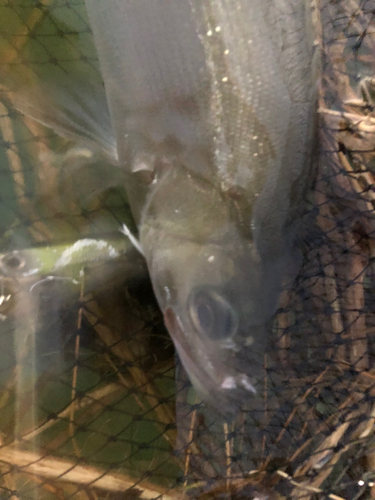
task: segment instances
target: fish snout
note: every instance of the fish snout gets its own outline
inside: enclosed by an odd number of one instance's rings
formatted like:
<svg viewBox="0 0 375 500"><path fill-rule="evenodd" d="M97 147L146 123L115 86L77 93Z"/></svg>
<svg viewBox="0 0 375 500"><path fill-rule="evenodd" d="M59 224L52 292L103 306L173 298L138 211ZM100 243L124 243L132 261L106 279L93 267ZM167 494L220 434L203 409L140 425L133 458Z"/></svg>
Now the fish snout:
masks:
<svg viewBox="0 0 375 500"><path fill-rule="evenodd" d="M251 345L225 345L221 342L215 342L210 339L203 343L190 332L186 332L178 315L169 307L164 314L165 323L172 338L180 358L196 390L202 398L221 413L234 416L250 398L261 396L260 385L263 381L264 371L263 362L263 352L261 353Z"/></svg>

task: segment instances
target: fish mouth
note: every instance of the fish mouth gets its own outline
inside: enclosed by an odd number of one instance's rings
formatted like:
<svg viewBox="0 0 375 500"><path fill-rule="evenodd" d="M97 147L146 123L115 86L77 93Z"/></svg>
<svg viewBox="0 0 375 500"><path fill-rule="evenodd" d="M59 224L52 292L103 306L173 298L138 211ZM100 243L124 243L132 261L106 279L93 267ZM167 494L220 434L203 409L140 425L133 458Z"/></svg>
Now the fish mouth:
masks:
<svg viewBox="0 0 375 500"><path fill-rule="evenodd" d="M203 344L195 349L192 348L187 340L178 316L170 307L164 313L164 320L168 330L183 364L197 392L201 395L203 399L217 408L222 413L229 414L235 414L242 408L244 403L250 396L254 396L258 394L257 385L247 374L239 371L225 364L218 355L218 347L207 349Z"/></svg>

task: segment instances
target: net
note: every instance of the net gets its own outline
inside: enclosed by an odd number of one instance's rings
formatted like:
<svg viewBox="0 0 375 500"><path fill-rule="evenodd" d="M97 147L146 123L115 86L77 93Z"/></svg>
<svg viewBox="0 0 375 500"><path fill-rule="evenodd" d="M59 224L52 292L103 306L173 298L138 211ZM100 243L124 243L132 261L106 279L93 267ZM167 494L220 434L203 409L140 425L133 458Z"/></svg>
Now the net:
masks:
<svg viewBox="0 0 375 500"><path fill-rule="evenodd" d="M97 499L301 499L363 500L375 497L374 402L375 257L374 192L375 106L374 59L375 39L374 0L322 0L314 6L322 55L315 174L312 178L301 241L304 262L293 286L283 292L273 328L272 344L263 361L267 373L261 397L247 401L243 412L228 421L198 399L177 359L156 303L143 257L119 231L124 222L134 233L135 227L128 204L121 170L112 166L95 141L82 145L73 135L62 137L20 111L18 85L43 89L43 85L77 76L88 82L100 80L98 62L83 0L0 1L0 382L0 499Z"/></svg>

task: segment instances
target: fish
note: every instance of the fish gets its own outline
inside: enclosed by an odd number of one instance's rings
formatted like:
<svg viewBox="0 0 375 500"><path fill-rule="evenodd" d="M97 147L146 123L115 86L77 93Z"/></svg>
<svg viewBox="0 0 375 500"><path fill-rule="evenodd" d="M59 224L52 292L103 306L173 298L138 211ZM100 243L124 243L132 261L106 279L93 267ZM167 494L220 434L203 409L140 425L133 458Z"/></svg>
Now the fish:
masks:
<svg viewBox="0 0 375 500"><path fill-rule="evenodd" d="M283 286L297 275L301 259L298 238L304 193L312 172L320 60L310 0L150 0L85 0L105 89L105 104L96 102L102 92L96 91L96 99L83 98L84 106L78 102L79 89L58 99L59 119L57 130L52 114L54 103L38 119L63 134L65 120L69 126L69 138L86 138L86 144L101 146L109 162L123 169L129 203L138 229L140 248L145 257L156 297L166 325L184 367L198 393L217 408L238 411L246 400L257 395L265 373L264 355L272 339L271 327ZM73 127L75 113L79 127ZM64 120L64 105L68 111Z"/></svg>
<svg viewBox="0 0 375 500"><path fill-rule="evenodd" d="M297 272L299 258L295 243L301 208L301 197L311 165L319 72L319 56L315 39L311 2L302 0L164 0L110 1L85 0L101 68L118 148L119 165L126 170L127 191L156 296L177 351L198 393L218 406L240 407L242 401L257 393L263 374L263 357L270 335L269 331L283 283Z"/></svg>

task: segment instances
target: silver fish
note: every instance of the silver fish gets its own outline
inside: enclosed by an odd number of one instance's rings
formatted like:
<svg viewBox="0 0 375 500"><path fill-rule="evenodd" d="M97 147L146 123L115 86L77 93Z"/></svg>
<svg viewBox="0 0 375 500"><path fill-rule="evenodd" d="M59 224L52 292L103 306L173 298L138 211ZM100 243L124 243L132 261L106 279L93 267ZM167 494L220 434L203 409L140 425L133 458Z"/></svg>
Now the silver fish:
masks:
<svg viewBox="0 0 375 500"><path fill-rule="evenodd" d="M92 145L93 132L105 131L106 137L97 139L97 145L106 145L105 154L126 171L126 188L157 299L164 314L165 322L183 363L198 392L218 406L236 407L251 394L255 394L263 372L263 357L269 338L269 325L276 310L282 285L297 272L299 259L295 241L301 210L301 198L309 175L314 133L319 57L316 47L310 0L113 0L85 0L101 67L115 140L108 131L107 107L98 104L97 126L90 123L95 113L81 113L78 127L72 132L72 104L68 109L70 137L82 135L82 129L87 125L86 141ZM48 124L54 122L43 114L38 118ZM60 112L60 132L64 121Z"/></svg>
<svg viewBox="0 0 375 500"><path fill-rule="evenodd" d="M152 1L85 0L98 52L118 147L120 165L126 169L128 196L139 227L140 241L145 254L155 292L168 328L184 365L198 391L218 404L236 403L250 393L255 393L262 370L262 357L267 341L267 325L275 312L281 287L289 272L295 272L294 231L300 215L300 198L311 160L317 87L318 67L310 0L156 0Z"/></svg>

